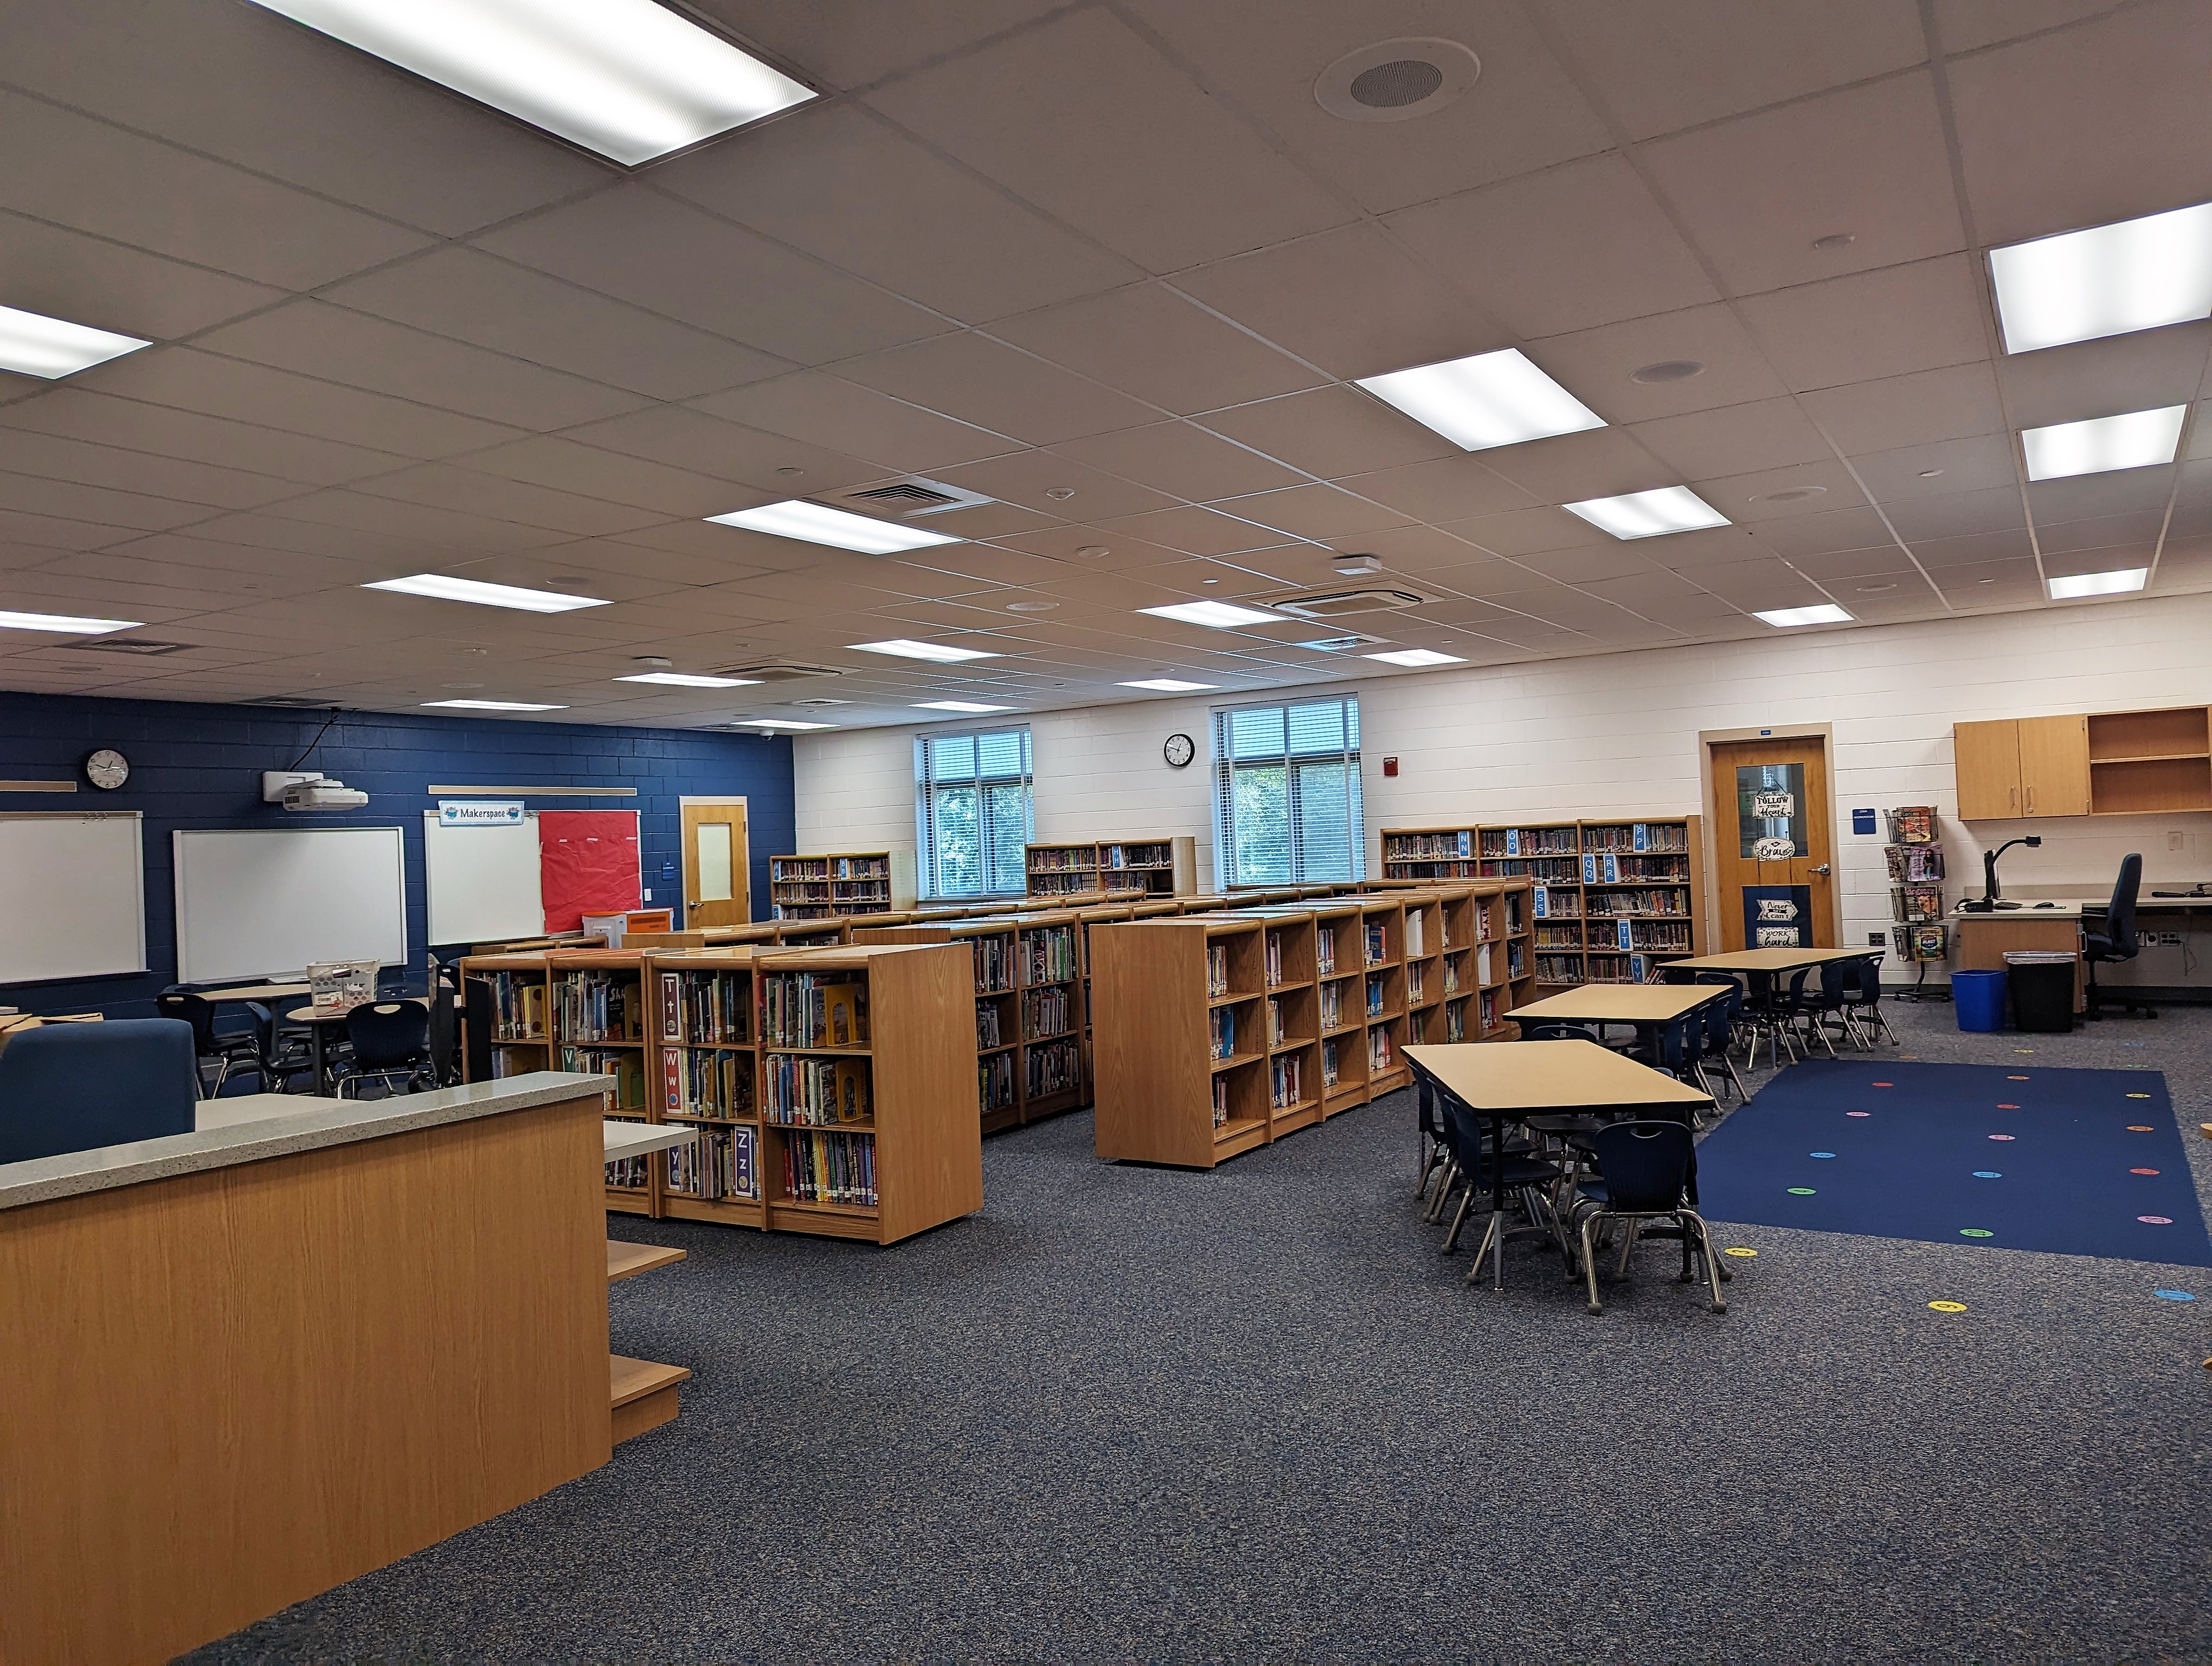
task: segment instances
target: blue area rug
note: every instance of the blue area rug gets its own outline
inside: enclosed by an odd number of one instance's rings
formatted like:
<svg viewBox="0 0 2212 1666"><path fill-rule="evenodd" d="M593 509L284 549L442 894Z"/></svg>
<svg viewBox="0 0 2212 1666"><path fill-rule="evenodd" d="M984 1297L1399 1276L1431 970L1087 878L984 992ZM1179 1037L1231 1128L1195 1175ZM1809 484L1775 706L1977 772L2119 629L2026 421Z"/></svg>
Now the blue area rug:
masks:
<svg viewBox="0 0 2212 1666"><path fill-rule="evenodd" d="M2038 1068L1850 1061L1805 1062L1789 1068L1724 1121L1698 1147L1700 1211L1710 1219L1941 1243L1962 1243L2148 1262L2212 1266L2212 1248L2162 1074L2150 1071Z"/></svg>

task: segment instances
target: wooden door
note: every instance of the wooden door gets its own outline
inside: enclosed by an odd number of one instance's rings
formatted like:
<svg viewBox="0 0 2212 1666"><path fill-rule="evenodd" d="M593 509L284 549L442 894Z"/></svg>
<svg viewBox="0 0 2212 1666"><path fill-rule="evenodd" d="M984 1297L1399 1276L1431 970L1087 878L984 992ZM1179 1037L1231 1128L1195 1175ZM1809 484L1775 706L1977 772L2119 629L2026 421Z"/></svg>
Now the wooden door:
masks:
<svg viewBox="0 0 2212 1666"><path fill-rule="evenodd" d="M1713 842L1718 885L1718 934L1723 952L1763 946L1838 947L1830 803L1825 740L1818 736L1713 745L1711 752L1714 795Z"/></svg>
<svg viewBox="0 0 2212 1666"><path fill-rule="evenodd" d="M1954 724L1955 777L1960 817L1962 820L2015 818L2021 815L2021 788L2020 724L2013 720Z"/></svg>
<svg viewBox="0 0 2212 1666"><path fill-rule="evenodd" d="M2090 768L2086 714L2021 719L2017 722L2022 815L2038 817L2087 815L2090 809Z"/></svg>
<svg viewBox="0 0 2212 1666"><path fill-rule="evenodd" d="M749 883L750 864L745 799L715 800L684 798L680 806L684 909L684 925L686 928L744 924L750 921Z"/></svg>

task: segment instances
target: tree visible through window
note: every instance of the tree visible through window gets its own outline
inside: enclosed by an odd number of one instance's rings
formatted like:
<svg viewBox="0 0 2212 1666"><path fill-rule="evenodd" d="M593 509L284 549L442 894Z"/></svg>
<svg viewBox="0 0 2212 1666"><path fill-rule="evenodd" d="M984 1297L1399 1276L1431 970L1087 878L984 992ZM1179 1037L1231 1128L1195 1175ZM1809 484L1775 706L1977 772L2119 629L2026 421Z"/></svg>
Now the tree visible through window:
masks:
<svg viewBox="0 0 2212 1666"><path fill-rule="evenodd" d="M1316 702L1219 709L1214 713L1217 873L1229 886L1360 879L1364 878L1364 843L1357 697L1350 696Z"/></svg>
<svg viewBox="0 0 2212 1666"><path fill-rule="evenodd" d="M1026 887L1025 847L1032 834L1030 735L1026 727L916 738L917 839L921 855L921 890L927 897L953 897L1021 893Z"/></svg>

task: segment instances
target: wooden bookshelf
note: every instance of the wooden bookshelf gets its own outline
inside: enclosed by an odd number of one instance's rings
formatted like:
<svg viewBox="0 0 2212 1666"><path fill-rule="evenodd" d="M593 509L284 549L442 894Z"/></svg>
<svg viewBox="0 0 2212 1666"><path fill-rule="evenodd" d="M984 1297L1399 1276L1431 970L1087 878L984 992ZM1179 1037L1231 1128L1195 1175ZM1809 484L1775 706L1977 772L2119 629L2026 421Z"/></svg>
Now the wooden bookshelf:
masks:
<svg viewBox="0 0 2212 1666"><path fill-rule="evenodd" d="M1028 844L1025 850L1026 886L1030 896L1061 898L1097 893L1109 898L1134 894L1148 896L1183 896L1195 891L1195 838L1191 835Z"/></svg>
<svg viewBox="0 0 2212 1666"><path fill-rule="evenodd" d="M545 1067L611 1077L608 1116L611 1121L651 1121L641 952L599 949L555 949L544 954L550 1035ZM611 1211L651 1216L658 1213L650 1155L608 1164L607 1207Z"/></svg>
<svg viewBox="0 0 2212 1666"><path fill-rule="evenodd" d="M1555 989L1591 982L1649 982L1664 964L1707 951L1710 927L1703 904L1701 818L1692 815L1670 818L1613 818L1526 822L1457 830L1386 830L1386 853L1392 839L1419 840L1467 833L1482 879L1524 879L1531 882L1529 955L1537 984Z"/></svg>
<svg viewBox="0 0 2212 1666"><path fill-rule="evenodd" d="M913 851L890 851L781 855L769 857L771 915L775 920L808 921L911 910L915 902L915 868Z"/></svg>
<svg viewBox="0 0 2212 1666"><path fill-rule="evenodd" d="M692 1146L661 1153L656 1178L660 1216L764 1229L768 1224L763 1195L758 1030L758 963L778 952L771 944L648 953L647 972L656 1050L652 1078L656 1097L653 1121L692 1126L699 1137Z"/></svg>
<svg viewBox="0 0 2212 1666"><path fill-rule="evenodd" d="M1480 877L1477 853L1477 829L1472 827L1383 829L1380 836L1384 879L1423 881L1472 879Z"/></svg>

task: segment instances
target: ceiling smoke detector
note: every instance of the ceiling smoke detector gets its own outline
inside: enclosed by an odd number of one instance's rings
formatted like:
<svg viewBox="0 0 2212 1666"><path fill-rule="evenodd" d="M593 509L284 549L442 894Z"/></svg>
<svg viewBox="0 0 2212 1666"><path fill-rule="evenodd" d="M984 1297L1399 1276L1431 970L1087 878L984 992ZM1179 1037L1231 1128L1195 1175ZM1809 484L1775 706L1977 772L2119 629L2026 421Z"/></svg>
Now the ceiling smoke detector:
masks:
<svg viewBox="0 0 2212 1666"><path fill-rule="evenodd" d="M1422 605L1425 599L1413 593L1394 589L1365 589L1304 595L1269 601L1265 605L1276 611L1303 619L1325 619L1354 614L1410 609Z"/></svg>
<svg viewBox="0 0 2212 1666"><path fill-rule="evenodd" d="M1455 41L1433 38L1403 38L1376 42L1344 55L1322 71L1315 83L1314 96L1322 109L1345 120L1370 123L1404 121L1431 114L1454 102L1476 83L1481 71L1480 59L1472 50Z"/></svg>
<svg viewBox="0 0 2212 1666"><path fill-rule="evenodd" d="M830 495L830 499L864 512L878 514L890 514L900 519L910 520L988 504L992 499L954 485L916 477L907 477Z"/></svg>

